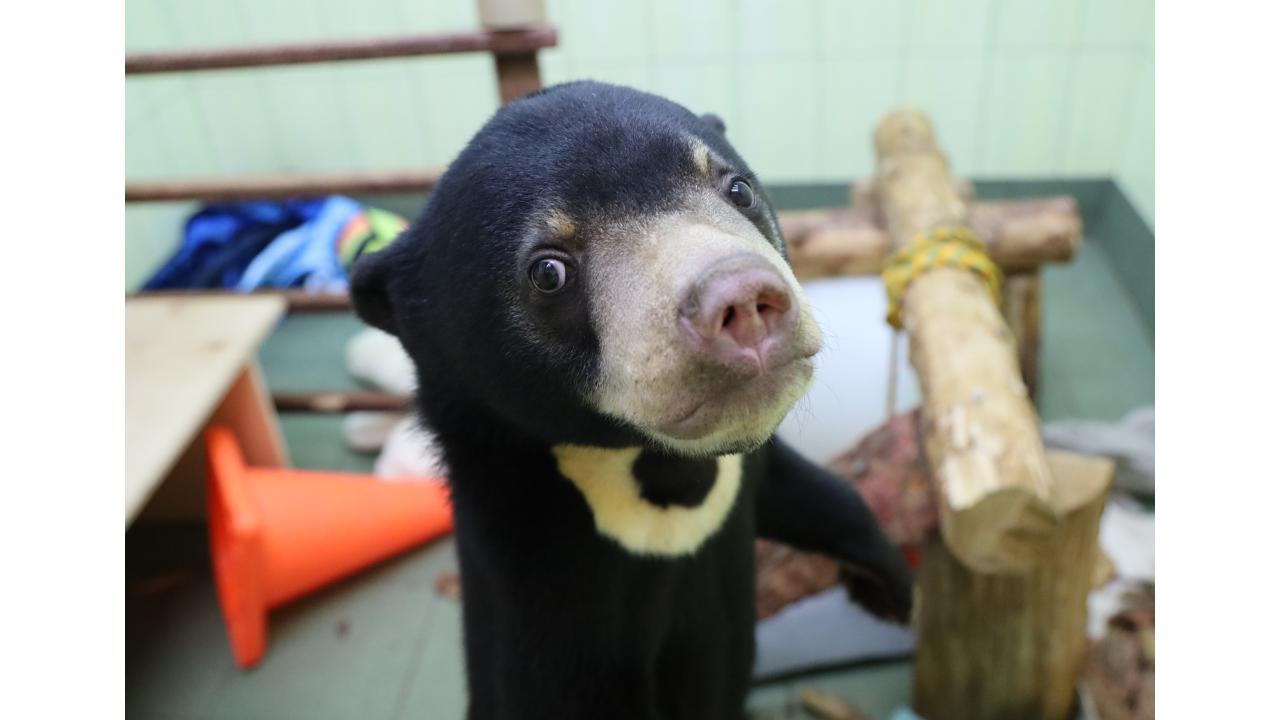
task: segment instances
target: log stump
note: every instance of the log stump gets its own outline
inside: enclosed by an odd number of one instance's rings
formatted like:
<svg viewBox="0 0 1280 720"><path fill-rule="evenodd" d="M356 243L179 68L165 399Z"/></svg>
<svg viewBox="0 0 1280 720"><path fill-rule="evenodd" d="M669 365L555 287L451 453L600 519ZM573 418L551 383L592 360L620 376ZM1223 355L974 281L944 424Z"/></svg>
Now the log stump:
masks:
<svg viewBox="0 0 1280 720"><path fill-rule="evenodd" d="M918 632L913 699L914 710L930 720L1020 720L1024 719L1065 720L1071 717L1087 645L1087 596L1092 587L1099 558L1098 529L1115 468L1110 460L1060 452L1049 452L1049 465L1054 479L1052 503L1060 519L1052 531L1050 559L1025 573L975 573L956 557L937 533L925 545L918 575L919 589L916 624Z"/></svg>

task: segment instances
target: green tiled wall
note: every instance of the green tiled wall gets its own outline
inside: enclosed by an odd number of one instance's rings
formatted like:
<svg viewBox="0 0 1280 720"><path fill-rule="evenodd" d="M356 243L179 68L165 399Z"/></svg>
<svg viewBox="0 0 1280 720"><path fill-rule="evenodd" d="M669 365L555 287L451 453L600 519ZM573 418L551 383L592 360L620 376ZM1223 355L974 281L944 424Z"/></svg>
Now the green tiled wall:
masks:
<svg viewBox="0 0 1280 720"><path fill-rule="evenodd" d="M975 177L1114 177L1151 226L1154 206L1153 3L1149 0L762 0L650 1L547 0L548 18L561 29L561 46L541 55L547 83L586 77L637 86L726 118L732 140L769 183L835 181L868 175L874 164L869 132L889 108L910 102L932 113L957 174ZM486 56L457 56L129 78L126 82L126 173L129 178L436 166L446 163L498 104L493 69ZM127 0L126 50L137 51L475 28L475 0L255 0L251 2L205 2L201 0ZM187 207L129 206L126 217L128 287L136 286L171 249Z"/></svg>

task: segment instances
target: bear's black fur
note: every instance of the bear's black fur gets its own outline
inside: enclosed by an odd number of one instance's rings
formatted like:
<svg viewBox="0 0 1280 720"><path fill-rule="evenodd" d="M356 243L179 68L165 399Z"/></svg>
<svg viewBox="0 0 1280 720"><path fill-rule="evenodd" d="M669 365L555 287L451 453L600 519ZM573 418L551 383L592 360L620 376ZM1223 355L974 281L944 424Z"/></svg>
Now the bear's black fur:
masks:
<svg viewBox="0 0 1280 720"><path fill-rule="evenodd" d="M550 448L559 445L645 448L632 469L645 500L660 508L698 505L714 478L714 461L671 453L635 427L597 411L588 398L599 367L600 339L592 319L588 269L552 300L530 287L525 242L532 218L553 208L588 229L594 221L670 211L696 171L686 138L697 138L753 184L756 180L717 125L663 99L633 90L595 83L572 83L539 92L503 107L450 166L414 225L389 248L359 259L352 277L352 295L362 319L398 336L418 368L420 415L441 443L449 469L464 597L465 642L471 718L742 718L754 653L754 538L759 535L831 555L847 566L851 595L878 614L904 621L910 608L910 574L858 494L775 439L744 456L740 491L722 524L692 553L674 557L635 554L599 532L581 492L562 475ZM747 216L778 252L785 252L768 202Z"/></svg>

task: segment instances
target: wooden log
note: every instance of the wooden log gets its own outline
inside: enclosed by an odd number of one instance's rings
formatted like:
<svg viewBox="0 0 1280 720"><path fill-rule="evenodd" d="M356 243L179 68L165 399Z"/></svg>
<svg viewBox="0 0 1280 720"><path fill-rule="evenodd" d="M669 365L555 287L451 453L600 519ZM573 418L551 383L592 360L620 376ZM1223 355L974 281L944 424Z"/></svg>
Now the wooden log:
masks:
<svg viewBox="0 0 1280 720"><path fill-rule="evenodd" d="M1033 402L1037 398L1040 342L1040 276L1038 272L1007 276L1002 292L1001 312L1014 335L1021 377Z"/></svg>
<svg viewBox="0 0 1280 720"><path fill-rule="evenodd" d="M954 555L971 569L984 572L1028 571L1049 560L1054 553L1049 541L1057 521L1050 504L1050 476L1036 416L1019 373L1012 335L979 276L967 270L944 267L927 271L912 281L905 292L902 316L910 344L911 359L922 390L925 445L939 494L943 536ZM969 211L956 190L928 119L916 110L893 112L881 122L874 135L878 160L877 195L894 247L904 246L919 234L941 226L966 226Z"/></svg>
<svg viewBox="0 0 1280 720"><path fill-rule="evenodd" d="M125 75L272 66L460 53L489 52L496 55L525 54L557 45L556 29L547 25L516 29L486 30L430 35L366 38L317 42L135 54L125 57Z"/></svg>
<svg viewBox="0 0 1280 720"><path fill-rule="evenodd" d="M426 191L435 185L443 170L411 170L328 174L272 175L186 180L135 181L125 184L125 203L167 201L226 201L315 197L336 194L370 194Z"/></svg>
<svg viewBox="0 0 1280 720"><path fill-rule="evenodd" d="M926 544L918 573L917 640L913 695L914 711L931 720L982 720L1033 718L1045 720L1070 719L1087 647L1087 600L1098 562L1097 533L1115 468L1112 461L1053 451L1048 460L1054 480L1051 502L1061 521L1055 524L1049 538L1055 552L1031 572L1016 574L973 573L949 548L949 544L936 536Z"/></svg>
<svg viewBox="0 0 1280 720"><path fill-rule="evenodd" d="M865 207L876 208L875 212L878 214L878 201L876 197L876 184L874 179L857 181L850 185L850 198L852 207ZM976 187L972 180L965 179L955 179L955 189L957 194L965 203L972 203L976 198Z"/></svg>
<svg viewBox="0 0 1280 720"><path fill-rule="evenodd" d="M863 206L851 208L793 211L778 213L779 226L788 247L789 260L796 276L801 279L878 274L891 249L890 238L868 208Z"/></svg>
<svg viewBox="0 0 1280 720"><path fill-rule="evenodd" d="M1037 200L1008 200L973 202L969 203L968 225L978 237L988 244L988 251L1004 269L1015 271L1031 270L1046 262L1062 262L1070 260L1078 249L1083 237L1081 220L1076 200L1070 196L1056 196Z"/></svg>
<svg viewBox="0 0 1280 720"><path fill-rule="evenodd" d="M869 192L859 183L854 192L855 200L852 208L778 212L779 225L788 244L791 262L796 275L803 279L849 275L877 275L894 246ZM1078 249L1082 238L1082 224L1074 197L1060 196L1041 199L974 202L968 205L971 230L985 242L991 258L1007 273L1032 272L1045 262L1062 262L1070 260Z"/></svg>

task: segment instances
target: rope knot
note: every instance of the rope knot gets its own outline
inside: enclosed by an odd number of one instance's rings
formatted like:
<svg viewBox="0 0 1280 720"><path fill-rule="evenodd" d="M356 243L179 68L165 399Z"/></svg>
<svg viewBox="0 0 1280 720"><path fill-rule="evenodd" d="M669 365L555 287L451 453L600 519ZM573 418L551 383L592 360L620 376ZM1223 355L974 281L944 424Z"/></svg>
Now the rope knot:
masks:
<svg viewBox="0 0 1280 720"><path fill-rule="evenodd" d="M985 246L965 227L939 226L931 231L917 236L907 245L898 250L886 261L881 274L888 298L889 307L886 320L895 329L902 329L901 313L903 298L907 288L913 280L929 270L940 267L954 267L971 270L979 276L991 293L993 301L998 304L1003 276L1000 269L986 252Z"/></svg>

